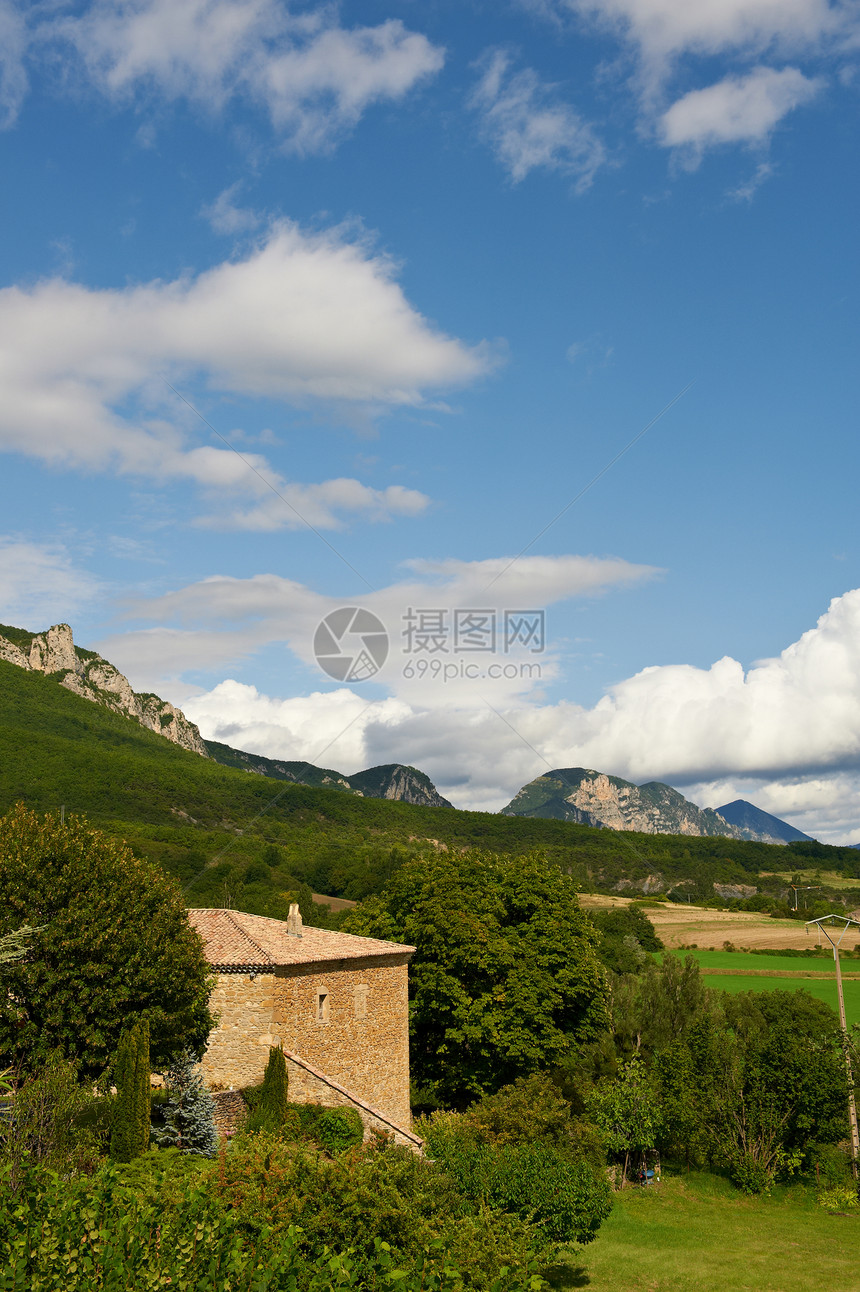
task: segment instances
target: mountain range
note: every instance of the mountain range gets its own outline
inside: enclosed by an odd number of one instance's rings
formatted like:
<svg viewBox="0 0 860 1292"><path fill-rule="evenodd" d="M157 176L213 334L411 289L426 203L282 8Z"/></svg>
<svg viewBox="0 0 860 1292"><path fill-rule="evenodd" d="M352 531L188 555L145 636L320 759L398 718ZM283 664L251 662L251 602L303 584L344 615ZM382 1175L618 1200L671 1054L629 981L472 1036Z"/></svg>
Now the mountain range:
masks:
<svg viewBox="0 0 860 1292"><path fill-rule="evenodd" d="M106 663L80 670L67 651L67 634L7 634L0 663L0 814L19 801L38 812L57 810L80 814L176 878L190 906L234 905L252 913L286 919L290 901L300 900L309 922L332 918L313 906L312 892L356 900L382 890L405 857L430 850L455 853L474 848L515 856L538 851L548 864L562 865L585 891L673 892L682 884L684 896L702 900L716 892L742 895L752 885L780 900L785 886L779 873L812 865L860 880L858 851L799 841L780 846L725 835L655 834L656 825L672 824L667 816L646 823L649 832L624 831L568 820L470 811L403 800L436 793L431 783L414 769L395 764L342 778L338 772L263 757L215 744L197 748L198 732L180 713L153 696L138 717L117 676L111 689L93 687L93 677L110 679ZM84 666L101 658L90 652L75 653ZM44 665L58 660L65 666L47 674ZM152 712L164 714L166 723L152 723ZM59 684L74 673L72 686Z"/></svg>
<svg viewBox="0 0 860 1292"><path fill-rule="evenodd" d="M344 792L358 797L382 799L426 807L453 808L423 771L403 764L384 764L350 775L295 760L274 759L203 739L197 727L176 707L152 693L136 693L127 678L101 655L75 645L71 627L61 622L40 633L0 624L0 659L26 671L44 674L69 691L132 720L188 751L220 764L271 779ZM551 771L524 785L502 811L502 815L565 821L587 826L645 833L725 838L779 844L812 840L798 829L741 799L717 809L700 809L672 787L656 781L640 785L592 769L564 768Z"/></svg>
<svg viewBox="0 0 860 1292"><path fill-rule="evenodd" d="M52 676L57 683L78 695L132 719L183 748L214 761L274 779L346 791L359 796L395 800L423 806L451 807L425 774L414 768L398 764L380 765L350 776L299 761L276 760L241 751L217 742L204 741L196 725L170 703L153 694L135 692L128 680L115 666L96 653L75 645L71 627L61 622L40 633L0 624L0 659L26 670Z"/></svg>
<svg viewBox="0 0 860 1292"><path fill-rule="evenodd" d="M636 831L649 834L669 834L705 837L716 836L752 841L782 844L794 841L811 841L809 836L741 799L717 809L701 809L667 784L655 781L640 785L592 769L562 768L546 773L525 785L502 811L505 815L555 819L623 831Z"/></svg>

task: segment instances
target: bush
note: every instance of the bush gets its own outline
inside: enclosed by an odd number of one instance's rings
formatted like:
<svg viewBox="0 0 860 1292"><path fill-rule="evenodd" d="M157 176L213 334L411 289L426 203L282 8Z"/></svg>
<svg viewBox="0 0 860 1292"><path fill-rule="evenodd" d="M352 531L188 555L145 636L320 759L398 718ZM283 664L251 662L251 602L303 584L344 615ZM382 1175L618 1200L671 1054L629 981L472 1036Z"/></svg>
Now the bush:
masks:
<svg viewBox="0 0 860 1292"><path fill-rule="evenodd" d="M240 1289L328 1292L343 1288L403 1292L535 1292L547 1286L537 1273L534 1228L515 1217L468 1204L443 1172L403 1149L361 1150L335 1161L302 1152L271 1137L259 1135L237 1140L216 1164L172 1150L142 1156L126 1167L108 1163L92 1179L78 1178L64 1184L48 1172L30 1172L17 1198L8 1191L6 1175L0 1170L0 1292L126 1292L153 1292L168 1285L189 1292L236 1292Z"/></svg>
<svg viewBox="0 0 860 1292"><path fill-rule="evenodd" d="M427 1148L434 1161L444 1168L467 1198L535 1225L544 1238L543 1256L548 1256L557 1244L589 1243L613 1207L609 1183L586 1162L550 1144L526 1143L499 1145L482 1141L467 1115L435 1114L421 1125Z"/></svg>
<svg viewBox="0 0 860 1292"><path fill-rule="evenodd" d="M356 1109L349 1107L326 1109L318 1118L315 1129L315 1137L320 1145L332 1153L340 1152L363 1143L364 1126Z"/></svg>
<svg viewBox="0 0 860 1292"><path fill-rule="evenodd" d="M107 1100L94 1100L92 1092L79 1082L77 1067L58 1051L50 1057L40 1073L23 1081L13 1090L0 1118L0 1161L8 1162L11 1187L16 1188L28 1170L35 1165L48 1167L62 1177L94 1169L100 1158L99 1136L93 1125L92 1111L108 1105Z"/></svg>

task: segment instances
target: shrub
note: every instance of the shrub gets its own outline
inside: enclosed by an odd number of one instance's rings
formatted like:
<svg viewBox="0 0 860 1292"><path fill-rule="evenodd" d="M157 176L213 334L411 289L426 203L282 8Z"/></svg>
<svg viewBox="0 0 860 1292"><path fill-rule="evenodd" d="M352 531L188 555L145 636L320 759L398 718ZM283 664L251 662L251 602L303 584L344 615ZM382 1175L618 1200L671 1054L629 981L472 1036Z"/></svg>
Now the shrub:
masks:
<svg viewBox="0 0 860 1292"><path fill-rule="evenodd" d="M318 1143L330 1152L340 1152L362 1143L364 1135L364 1127L357 1110L351 1107L326 1109L319 1117L316 1123L315 1134Z"/></svg>
<svg viewBox="0 0 860 1292"><path fill-rule="evenodd" d="M99 1159L99 1138L87 1114L108 1102L93 1099L92 1092L79 1082L77 1068L58 1051L50 1056L44 1067L37 1075L24 1079L16 1088L11 1090L0 1121L0 1159L9 1163L11 1185L16 1188L26 1171L35 1165L44 1165L64 1177L76 1172L93 1170Z"/></svg>
<svg viewBox="0 0 860 1292"><path fill-rule="evenodd" d="M466 1197L534 1224L544 1237L543 1255L547 1256L554 1245L591 1242L613 1205L607 1179L597 1174L585 1160L577 1160L550 1144L509 1144L501 1146L481 1142L466 1116L455 1114L436 1114L421 1125L429 1154L452 1178Z"/></svg>
<svg viewBox="0 0 860 1292"><path fill-rule="evenodd" d="M144 1292L171 1286L189 1292L237 1292L241 1289L328 1292L343 1288L399 1292L533 1292L547 1287L536 1271L534 1227L514 1216L467 1203L445 1173L403 1149L361 1150L347 1158L326 1159L262 1134L239 1139L217 1164L172 1150L142 1156L125 1167L110 1162L93 1177L61 1182L49 1172L30 1172L18 1197L8 1192L6 1175L0 1170L0 1292L124 1292L128 1287Z"/></svg>

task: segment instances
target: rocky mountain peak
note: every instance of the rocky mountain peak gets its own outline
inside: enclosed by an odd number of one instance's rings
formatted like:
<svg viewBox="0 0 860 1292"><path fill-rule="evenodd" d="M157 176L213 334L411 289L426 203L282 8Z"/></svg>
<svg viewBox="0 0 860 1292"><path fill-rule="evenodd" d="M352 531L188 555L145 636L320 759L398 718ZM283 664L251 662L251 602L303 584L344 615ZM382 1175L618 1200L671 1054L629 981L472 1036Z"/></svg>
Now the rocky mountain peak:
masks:
<svg viewBox="0 0 860 1292"><path fill-rule="evenodd" d="M503 814L562 819L617 830L631 830L646 833L685 834L697 836L719 836L742 838L740 831L712 810L699 808L671 787L659 782L650 782L641 786L593 769L565 768L551 771L524 786L504 810Z"/></svg>
<svg viewBox="0 0 860 1292"><path fill-rule="evenodd" d="M136 720L143 726L188 750L208 758L207 751L198 729L179 709L155 695L135 692L126 677L97 653L75 647L71 626L60 622L39 634L0 625L0 659L27 670L54 676L60 685L91 701Z"/></svg>

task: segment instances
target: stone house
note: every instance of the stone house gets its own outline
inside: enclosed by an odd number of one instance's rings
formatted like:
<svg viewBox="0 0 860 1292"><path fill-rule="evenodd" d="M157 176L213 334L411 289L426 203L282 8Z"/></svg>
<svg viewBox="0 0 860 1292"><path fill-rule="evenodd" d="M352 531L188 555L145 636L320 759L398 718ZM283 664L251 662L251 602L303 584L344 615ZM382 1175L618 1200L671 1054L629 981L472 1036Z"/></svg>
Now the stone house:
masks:
<svg viewBox="0 0 860 1292"><path fill-rule="evenodd" d="M209 1007L218 1018L201 1065L205 1080L213 1090L235 1090L261 1082L271 1046L282 1044L287 1061L291 1101L356 1106L367 1130L382 1129L401 1142L418 1144L411 1132L408 1017L408 963L415 948L339 932L303 926L297 906L292 906L287 922L226 909L190 909L189 921L202 937L208 961L217 978Z"/></svg>

